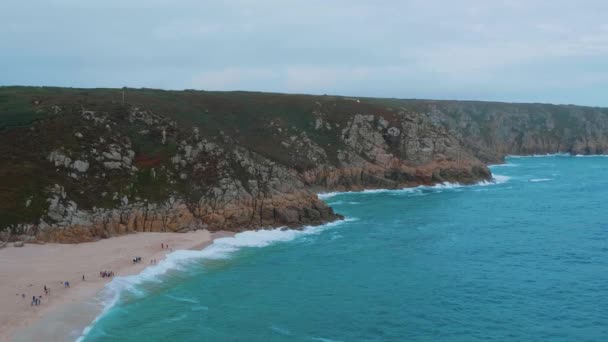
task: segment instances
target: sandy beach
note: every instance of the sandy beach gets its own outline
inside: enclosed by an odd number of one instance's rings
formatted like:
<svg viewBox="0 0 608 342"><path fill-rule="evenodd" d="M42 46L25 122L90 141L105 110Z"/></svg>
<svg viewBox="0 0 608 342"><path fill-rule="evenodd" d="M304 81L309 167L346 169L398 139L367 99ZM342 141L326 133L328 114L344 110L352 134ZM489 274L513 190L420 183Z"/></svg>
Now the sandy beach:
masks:
<svg viewBox="0 0 608 342"><path fill-rule="evenodd" d="M233 235L227 232L211 233L205 230L186 233L140 233L111 238L89 243L73 244L47 244L43 245L27 244L23 247L10 246L0 250L0 341L31 340L36 337L36 331L50 324L50 316L55 322L53 328L57 331L51 336L45 336L45 341L65 340L69 331L77 327L86 327L95 317L101 308L98 303L92 304L92 300L112 278L101 278L99 272L103 270L113 271L116 276L135 275L151 264L151 260L161 261L165 255L175 250L192 249L202 249L212 243L213 239ZM32 296L42 296L41 305L31 306ZM142 257L142 261L136 264L131 260L136 256ZM44 286L50 289L50 295L45 295ZM61 321L63 329L57 327L57 321ZM169 248L162 249L160 244L167 244ZM66 280L70 284L69 288L64 286Z"/></svg>

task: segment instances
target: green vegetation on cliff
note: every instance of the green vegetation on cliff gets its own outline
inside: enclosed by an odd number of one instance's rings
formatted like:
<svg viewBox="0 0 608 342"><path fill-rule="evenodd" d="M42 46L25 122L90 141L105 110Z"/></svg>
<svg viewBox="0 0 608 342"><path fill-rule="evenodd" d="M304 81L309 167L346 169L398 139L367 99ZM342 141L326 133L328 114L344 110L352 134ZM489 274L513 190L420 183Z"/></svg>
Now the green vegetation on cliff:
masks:
<svg viewBox="0 0 608 342"><path fill-rule="evenodd" d="M151 89L83 89L40 87L0 87L0 151L3 161L0 165L0 228L10 228L14 234L37 236L74 227L91 231L87 238L101 237L136 230L184 230L205 227L212 229L241 229L258 227L318 223L337 217L314 195L314 191L413 186L447 181L468 183L491 177L484 163L500 162L506 154L524 154L564 152L590 154L608 152L608 109L537 104L383 99L245 92L168 91ZM78 237L61 236L47 239L78 241Z"/></svg>

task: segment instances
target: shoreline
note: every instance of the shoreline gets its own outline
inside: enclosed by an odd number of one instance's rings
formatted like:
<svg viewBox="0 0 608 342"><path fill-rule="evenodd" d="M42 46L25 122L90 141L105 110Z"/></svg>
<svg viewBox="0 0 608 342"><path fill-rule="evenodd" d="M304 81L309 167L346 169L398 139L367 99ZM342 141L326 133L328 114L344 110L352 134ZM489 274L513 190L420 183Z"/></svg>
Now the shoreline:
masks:
<svg viewBox="0 0 608 342"><path fill-rule="evenodd" d="M103 291L113 278L99 278L99 271L106 270L115 272L115 276L125 276L141 274L149 265L152 258L159 262L172 252L179 250L202 250L212 244L215 239L235 235L235 232L222 231L211 233L205 229L185 233L147 232L123 235L93 242L73 244L27 244L23 247L9 246L0 250L0 260L13 260L25 257L30 260L16 262L23 268L34 269L32 277L12 279L8 284L0 281L0 293L7 294L0 302L0 341L28 341L43 337L48 341L78 340L103 312L104 308L100 298ZM471 184L449 183L440 183L432 185L421 185L404 189L455 187L499 184L504 181L493 178ZM40 280L32 281L40 269L46 266L50 268L69 267L68 273L60 272L53 279L47 276ZM83 271L83 253L89 247L97 251L92 259L92 265L87 265L85 282L78 278ZM317 194L320 200L325 200L340 193L375 192L391 191L399 189L364 189L360 191L341 191ZM42 297L42 306L30 306L32 290ZM0 274L11 274L11 264L0 264ZM73 270L65 260L74 257L79 270ZM42 265L33 262L40 254L47 254ZM45 296L42 289L46 284L51 290L51 295ZM132 263L133 256L142 256L142 263ZM63 288L62 278L70 282L70 288ZM160 243L170 243L170 249L161 249ZM109 260L99 261L104 256L112 255ZM48 330L54 331L53 336L48 336ZM22 299L20 293L26 293L25 299ZM46 258L50 254L55 254L50 258Z"/></svg>
<svg viewBox="0 0 608 342"><path fill-rule="evenodd" d="M23 247L9 246L0 250L0 260L9 260L10 263L0 264L0 274L13 278L8 282L0 282L0 293L4 294L4 299L0 299L0 341L25 341L34 340L44 337L46 341L64 341L68 339L77 340L85 331L103 313L104 307L100 298L103 291L113 278L99 278L99 272L103 270L113 271L117 277L141 274L150 265L150 260L155 259L159 262L172 252L179 250L201 250L212 244L215 239L234 235L237 233L224 231L212 233L206 230L198 230L184 233L147 232L123 235L97 241L74 244L27 244ZM364 189L360 191L341 191L317 194L320 200L325 200L340 193L352 193L381 192L395 190L414 190L418 188L436 188L499 184L505 181L493 178L472 184L442 183L398 189ZM30 306L32 295L42 295L42 306ZM42 289L45 285L51 289L51 294L47 297ZM132 258L136 256L142 257L142 263L133 263ZM169 243L172 249L161 249L161 243ZM57 274L39 274L52 268ZM70 288L63 288L62 281L70 281ZM86 281L80 280L81 274L85 273ZM54 331L53 336L48 336L48 330ZM39 263L39 257L44 258L44 262ZM25 299L21 298L21 293L25 293Z"/></svg>
<svg viewBox="0 0 608 342"><path fill-rule="evenodd" d="M501 184L508 181L509 177L496 174L492 174L492 177L488 180L481 180L477 182L469 184L465 183L449 182L443 182L430 185L419 185L410 187L394 188L367 188L360 190L320 192L316 194L321 200L325 200L341 194L361 194L380 193L396 191L413 191L425 189L433 189L456 188L472 186L484 186ZM498 165L506 165L507 163L503 164L495 164Z"/></svg>
<svg viewBox="0 0 608 342"><path fill-rule="evenodd" d="M103 290L114 278L100 278L99 271L113 271L116 277L139 274L150 265L154 258L158 264L170 253L179 250L201 250L212 244L215 239L234 235L234 233L221 231L212 233L205 229L184 233L156 233L148 232L118 236L93 242L74 244L27 244L23 247L8 246L0 250L0 276L0 341L25 341L43 337L45 341L64 341L68 338L77 339L102 311L103 306L99 298ZM32 296L42 296L40 306L31 306ZM136 264L131 260L136 256L142 257L142 261ZM45 295L44 286L50 289L50 295ZM162 249L160 244L168 244L169 248ZM64 287L63 281L69 282L70 287Z"/></svg>

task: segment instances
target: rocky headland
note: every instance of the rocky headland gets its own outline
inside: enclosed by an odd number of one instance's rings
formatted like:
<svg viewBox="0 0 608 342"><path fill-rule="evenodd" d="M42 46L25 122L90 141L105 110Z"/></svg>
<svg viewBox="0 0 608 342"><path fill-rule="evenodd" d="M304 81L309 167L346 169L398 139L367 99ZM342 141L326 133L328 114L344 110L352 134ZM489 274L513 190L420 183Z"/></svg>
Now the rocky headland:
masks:
<svg viewBox="0 0 608 342"><path fill-rule="evenodd" d="M1 87L0 95L0 241L77 243L135 232L184 232L199 229L236 231L268 227L315 225L342 218L316 196L317 192L407 187L445 182L473 183L492 178L486 164L502 162L507 154L542 154L547 153L600 154L608 151L608 109L561 105L381 99L238 92L171 91L145 89L94 89Z"/></svg>

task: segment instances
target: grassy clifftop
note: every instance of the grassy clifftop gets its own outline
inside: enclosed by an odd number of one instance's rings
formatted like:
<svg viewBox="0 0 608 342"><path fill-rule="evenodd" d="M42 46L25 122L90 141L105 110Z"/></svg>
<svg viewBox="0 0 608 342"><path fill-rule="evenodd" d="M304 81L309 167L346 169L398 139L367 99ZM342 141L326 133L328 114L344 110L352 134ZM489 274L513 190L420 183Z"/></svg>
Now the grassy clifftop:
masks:
<svg viewBox="0 0 608 342"><path fill-rule="evenodd" d="M64 229L75 226L88 227L101 220L103 225L116 224L109 234L118 229L155 230L173 230L205 225L216 230L315 222L331 219L333 214L316 202L313 190L353 190L377 187L398 187L447 181L470 182L490 177L482 162L498 162L507 154L567 152L588 154L608 152L608 109L537 104L384 99L246 92L171 91L149 89L83 89L40 87L0 87L0 151L3 161L0 165L0 228L10 227L14 232L35 235L41 229ZM150 203L161 207L169 201L183 203L181 211L193 219L186 224L176 217L174 225ZM147 225L148 216L139 213L152 209L160 222ZM144 215L139 226L120 215Z"/></svg>

